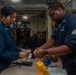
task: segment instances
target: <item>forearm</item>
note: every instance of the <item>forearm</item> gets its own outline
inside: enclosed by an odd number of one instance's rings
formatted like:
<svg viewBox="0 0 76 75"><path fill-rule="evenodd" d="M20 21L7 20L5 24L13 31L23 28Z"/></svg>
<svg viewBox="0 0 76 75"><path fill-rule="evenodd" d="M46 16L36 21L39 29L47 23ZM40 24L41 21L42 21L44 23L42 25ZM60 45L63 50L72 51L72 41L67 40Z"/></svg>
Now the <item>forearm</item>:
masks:
<svg viewBox="0 0 76 75"><path fill-rule="evenodd" d="M51 48L47 49L48 54L52 54L59 55L65 55L71 53L71 51L69 47L65 45L61 45L63 46L54 47L56 48Z"/></svg>
<svg viewBox="0 0 76 75"><path fill-rule="evenodd" d="M42 49L46 49L51 47L54 46L55 42L54 40L50 38L46 43L41 46Z"/></svg>

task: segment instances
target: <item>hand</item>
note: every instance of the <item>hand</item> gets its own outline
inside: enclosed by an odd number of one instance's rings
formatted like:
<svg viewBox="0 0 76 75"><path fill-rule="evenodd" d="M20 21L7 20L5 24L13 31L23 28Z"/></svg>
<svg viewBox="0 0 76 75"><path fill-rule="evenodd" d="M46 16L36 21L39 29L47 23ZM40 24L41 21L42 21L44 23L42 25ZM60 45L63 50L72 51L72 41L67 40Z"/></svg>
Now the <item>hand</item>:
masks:
<svg viewBox="0 0 76 75"><path fill-rule="evenodd" d="M35 57L39 58L43 58L44 57L44 53L43 50L45 49L38 48L36 50L35 48L34 55Z"/></svg>
<svg viewBox="0 0 76 75"><path fill-rule="evenodd" d="M24 58L29 55L29 52L27 51L23 51L19 53L19 57L22 58Z"/></svg>
<svg viewBox="0 0 76 75"><path fill-rule="evenodd" d="M36 55L37 51L42 48L39 48L41 47L37 48L34 50L34 55Z"/></svg>
<svg viewBox="0 0 76 75"><path fill-rule="evenodd" d="M24 49L22 49L21 52L30 52L28 50Z"/></svg>

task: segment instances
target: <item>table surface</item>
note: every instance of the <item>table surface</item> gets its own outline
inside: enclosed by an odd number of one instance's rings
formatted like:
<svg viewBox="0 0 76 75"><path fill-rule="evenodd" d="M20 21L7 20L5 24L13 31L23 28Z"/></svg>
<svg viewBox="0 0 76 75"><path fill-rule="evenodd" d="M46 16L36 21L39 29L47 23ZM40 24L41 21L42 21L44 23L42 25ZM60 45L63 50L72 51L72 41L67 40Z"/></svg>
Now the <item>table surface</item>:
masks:
<svg viewBox="0 0 76 75"><path fill-rule="evenodd" d="M36 75L36 73L38 70L36 66L35 65L36 61L34 61L32 66L25 66L21 65L23 66L14 65L10 65L10 67L3 71L0 75ZM51 67L49 65L48 69L51 75L66 75L66 71L61 67ZM55 64L57 63L53 64L53 65L57 65ZM50 65L52 66L52 64Z"/></svg>

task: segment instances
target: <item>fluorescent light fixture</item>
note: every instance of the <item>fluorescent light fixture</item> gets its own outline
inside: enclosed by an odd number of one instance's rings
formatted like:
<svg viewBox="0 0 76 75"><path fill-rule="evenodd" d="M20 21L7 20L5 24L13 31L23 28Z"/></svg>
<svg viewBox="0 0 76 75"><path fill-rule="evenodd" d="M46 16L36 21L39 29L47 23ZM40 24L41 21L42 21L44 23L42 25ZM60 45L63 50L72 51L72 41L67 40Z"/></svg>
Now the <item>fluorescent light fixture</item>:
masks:
<svg viewBox="0 0 76 75"><path fill-rule="evenodd" d="M19 2L21 0L12 0L12 2Z"/></svg>
<svg viewBox="0 0 76 75"><path fill-rule="evenodd" d="M28 17L27 16L23 16L24 19L28 19Z"/></svg>

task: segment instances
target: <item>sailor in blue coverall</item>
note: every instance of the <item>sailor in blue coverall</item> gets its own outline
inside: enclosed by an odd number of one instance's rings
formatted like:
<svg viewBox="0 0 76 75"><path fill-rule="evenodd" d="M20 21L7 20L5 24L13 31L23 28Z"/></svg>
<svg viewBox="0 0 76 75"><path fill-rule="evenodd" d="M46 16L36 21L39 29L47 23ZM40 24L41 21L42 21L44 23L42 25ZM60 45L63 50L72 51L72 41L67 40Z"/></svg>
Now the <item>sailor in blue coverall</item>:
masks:
<svg viewBox="0 0 76 75"><path fill-rule="evenodd" d="M48 54L52 55L50 54L55 54L60 56L62 60L63 68L65 68L67 72L67 75L76 75L76 14L72 14L66 11L61 3L57 2L53 3L49 6L49 15L54 22L56 22L54 32L49 40L43 45L39 48L35 49L34 54L36 57L42 58L44 55ZM56 43L56 47L50 48L51 47L55 45Z"/></svg>
<svg viewBox="0 0 76 75"><path fill-rule="evenodd" d="M16 45L13 32L12 31L10 27L10 24L14 23L16 16L16 14L15 9L9 6L4 6L1 10L1 16L0 29L0 72L1 72L10 65L11 61L15 60L19 58L24 58L28 55L28 51L25 50L20 48L17 48Z"/></svg>

